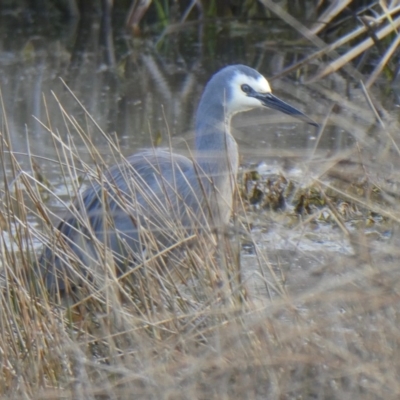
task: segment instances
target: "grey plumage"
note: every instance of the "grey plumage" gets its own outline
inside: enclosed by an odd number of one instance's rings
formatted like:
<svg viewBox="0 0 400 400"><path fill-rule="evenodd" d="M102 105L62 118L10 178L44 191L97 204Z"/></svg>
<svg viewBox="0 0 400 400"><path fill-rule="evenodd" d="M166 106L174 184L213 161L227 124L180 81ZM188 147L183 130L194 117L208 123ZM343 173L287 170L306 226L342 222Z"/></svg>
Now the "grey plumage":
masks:
<svg viewBox="0 0 400 400"><path fill-rule="evenodd" d="M238 168L238 151L236 142L230 132L231 118L235 113L257 107L267 106L298 117L309 123L314 124L308 117L271 94L268 82L254 69L241 65L227 66L214 75L206 86L197 111L195 126L195 146L192 159L161 149L149 149L129 157L124 163L111 167L104 175L103 182L91 182L91 186L81 194L75 202L76 212L70 212L58 227L59 236L56 240L59 245L46 247L39 260L40 272L44 277L47 288L52 291L57 286L60 291L66 290L66 279L76 283L80 272L87 276L100 274L101 259L109 249L118 268L122 271L135 264L143 262L145 258L178 242L189 236L204 233L210 234L215 229L227 224L231 213L235 179ZM69 250L70 256L64 256L63 242ZM70 266L78 262L78 272Z"/></svg>

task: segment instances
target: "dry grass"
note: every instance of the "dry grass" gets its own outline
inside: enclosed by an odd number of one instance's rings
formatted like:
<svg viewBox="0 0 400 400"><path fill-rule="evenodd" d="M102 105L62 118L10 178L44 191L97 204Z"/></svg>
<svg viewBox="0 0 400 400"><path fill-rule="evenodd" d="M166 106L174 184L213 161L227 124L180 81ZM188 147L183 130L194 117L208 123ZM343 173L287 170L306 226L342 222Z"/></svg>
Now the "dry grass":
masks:
<svg viewBox="0 0 400 400"><path fill-rule="evenodd" d="M63 308L48 298L45 291L32 284L33 247L39 242L51 242L54 237L53 221L55 216L42 198L49 189L37 168L35 174L24 172L13 155L6 124L2 131L2 161L13 176L5 177L2 194L2 264L3 276L0 312L0 357L1 361L0 390L2 398L64 399L145 398L179 399L212 398L248 399L301 398L336 399L359 398L368 399L397 398L400 393L398 378L400 370L399 316L400 288L398 261L399 249L395 232L392 241L369 240L365 226L347 233L354 252L353 257L321 251L321 256L308 268L287 250L276 263L275 253L271 252L271 262L257 244L257 234L247 233L255 252L246 268L241 264L236 234L232 237L218 236L218 252L214 256L205 244L193 249L174 274L156 273L149 265L148 274L140 274L133 284L129 277L116 277L109 259L104 259L105 280L95 287L88 282L77 303ZM59 106L67 125L86 146L93 159L94 168L82 162L72 140L66 143L45 123L59 150L57 163L73 197L79 190L80 184L76 177L82 173L100 182L104 165L94 146L76 121ZM386 201L384 212L394 231L398 221L398 208L395 201ZM337 157L321 167L318 181L323 185L326 172L334 170L341 160ZM307 231L315 213L288 229L295 232ZM369 204L365 196L352 195L354 203L374 212L376 204ZM245 232L243 211L239 206L235 225L237 230ZM116 161L124 159L117 146L110 140L110 149ZM361 164L369 177L377 170L363 159ZM336 212L336 225L344 227L346 221ZM42 229L32 222L32 214L41 221ZM300 274L293 265L297 263L303 265ZM393 163L399 154L390 152ZM384 130L390 138L392 127ZM253 276L247 277L250 268Z"/></svg>
<svg viewBox="0 0 400 400"><path fill-rule="evenodd" d="M58 219L45 199L52 190L31 157L32 173L22 169L13 153L6 123L1 128L1 160L5 173L1 196L1 235L2 289L0 293L0 395L5 399L141 399L300 399L397 399L400 394L398 379L400 371L400 289L398 224L399 214L398 166L400 154L397 146L398 124L385 116L368 136L349 118L342 116L338 122L333 114L327 116L326 124L339 123L353 132L355 144L347 153L318 158L317 151L306 167L325 202L323 210L294 216L289 224L274 221L275 214L265 223L265 213L245 213L251 206L237 207L231 235L217 237L218 251L214 255L206 244L187 249L188 255L171 275L148 268L148 274L137 274L133 284L129 270L127 276L117 276L109 258L103 258L104 282L87 281L77 303L61 306L40 287L32 270L38 243L54 243L54 222ZM77 176L85 176L102 183L105 164L84 129L60 105L69 139L64 142L49 120L44 122L60 156L55 162L73 199L79 192L81 183ZM314 224L325 209L331 209L332 221L328 227L351 247L352 255L326 250L307 252L296 246L311 234L320 235ZM351 207L358 207L363 214L358 225L332 207L332 191ZM391 239L371 237L367 220L376 213L384 217ZM359 120L369 120L384 115L384 109L375 110L371 99L371 111L354 110ZM274 239L266 252L262 236L263 224L269 225ZM111 139L109 149L115 162L125 162L118 146ZM75 140L84 144L92 159L90 163L82 162ZM247 257L238 245L241 234L252 246L252 254ZM350 179L342 187L331 185L329 174ZM296 243L283 249L274 249L281 237ZM354 179L346 167L349 160L355 163ZM372 196L378 189L380 197Z"/></svg>
<svg viewBox="0 0 400 400"><path fill-rule="evenodd" d="M311 44L319 49L298 62L292 64L274 77L276 78L304 67L304 71L308 72L307 66L311 66L318 60L318 70L312 72L303 80L309 83L318 81L333 73L342 69L350 76L358 80L364 80L367 88L371 87L374 83L384 72L394 80L397 75L397 65L394 59L399 43L398 29L400 24L400 3L396 0L388 2L384 1L359 2L354 0L349 0L337 2L320 2L314 13L315 23L309 28L293 16L284 8L270 0L260 0L267 10L276 15L292 27ZM372 71L366 73L368 64L375 65ZM357 65L353 62L358 59Z"/></svg>

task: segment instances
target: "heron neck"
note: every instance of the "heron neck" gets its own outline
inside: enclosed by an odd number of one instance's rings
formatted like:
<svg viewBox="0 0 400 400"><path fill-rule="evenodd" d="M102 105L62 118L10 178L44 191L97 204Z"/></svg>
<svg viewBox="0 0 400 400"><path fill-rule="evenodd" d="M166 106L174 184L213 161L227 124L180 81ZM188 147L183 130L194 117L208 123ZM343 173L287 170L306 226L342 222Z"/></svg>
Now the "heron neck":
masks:
<svg viewBox="0 0 400 400"><path fill-rule="evenodd" d="M195 129L196 129L196 138L195 142L196 160L204 173L212 177L215 184L225 181L232 174L236 176L238 165L238 155L237 144L230 132L231 116L227 114L223 105L212 103L202 101L198 110Z"/></svg>

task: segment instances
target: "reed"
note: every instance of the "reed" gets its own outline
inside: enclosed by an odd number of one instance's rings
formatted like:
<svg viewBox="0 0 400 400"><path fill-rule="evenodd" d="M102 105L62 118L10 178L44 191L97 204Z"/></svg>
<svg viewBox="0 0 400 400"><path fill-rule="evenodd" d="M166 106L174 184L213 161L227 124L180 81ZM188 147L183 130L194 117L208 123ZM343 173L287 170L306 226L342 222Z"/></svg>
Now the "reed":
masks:
<svg viewBox="0 0 400 400"><path fill-rule="evenodd" d="M186 231L168 219L166 226L175 228L177 254L171 267L166 264L176 248L158 249L149 230L144 237L155 249L142 263L119 274L104 242L93 243L100 256L97 276L86 274L65 243L58 236L55 227L62 216L56 214L50 204L57 200L77 216L83 229L90 229L88 222L73 203L59 198L40 170L40 160L28 152L30 170L22 167L12 148L5 111L1 131L1 162L4 173L1 197L1 246L0 339L0 394L2 398L62 399L185 398L338 398L361 397L366 399L397 398L400 391L398 380L399 361L399 249L397 235L399 218L398 189L390 183L399 175L393 172L384 179L388 164L397 165L399 153L396 143L397 123L375 108L365 88L365 96L372 109L367 111L354 110L359 120L373 121L371 113L381 119L368 137L352 118L336 121L334 113L326 116L325 126L336 123L353 128L355 143L348 153L319 158L318 143L306 169L313 172L311 184L298 184L282 192L289 209L285 212L254 212L252 208L270 208L271 192L281 187L254 175L239 183L239 200L230 231L197 236L197 246L190 246ZM106 164L84 127L55 99L69 135L63 139L49 118L41 122L54 142L58 157L53 161L70 193L70 200L79 198L83 182L104 183ZM81 286L73 298L54 298L48 294L32 268L43 246L48 246L71 262L70 266ZM315 227L331 229L332 233L338 232L337 246L344 242L351 249L352 256L323 247L310 255L299 246L279 252L279 240L300 242L312 238ZM126 161L117 143L97 128L108 139L110 159L124 167ZM273 238L265 251L262 238L269 230ZM384 220L382 230L371 231L371 222ZM256 187L263 192L259 204L251 197ZM252 251L246 255L240 246L240 240L248 243ZM357 158L353 176L344 167ZM91 157L84 162L80 154L83 149ZM385 239L385 230L392 232L391 240ZM342 182L332 181L332 175Z"/></svg>

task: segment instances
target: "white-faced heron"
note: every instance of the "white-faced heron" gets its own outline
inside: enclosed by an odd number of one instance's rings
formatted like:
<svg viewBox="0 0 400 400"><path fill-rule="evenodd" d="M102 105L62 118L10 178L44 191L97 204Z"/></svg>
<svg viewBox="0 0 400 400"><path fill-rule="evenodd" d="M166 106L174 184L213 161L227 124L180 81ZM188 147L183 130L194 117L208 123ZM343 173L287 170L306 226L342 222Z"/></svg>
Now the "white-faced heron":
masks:
<svg viewBox="0 0 400 400"><path fill-rule="evenodd" d="M120 273L129 267L140 264L150 257L183 241L185 236L192 238L227 224L231 214L239 158L237 144L231 133L231 119L234 114L255 108L268 107L296 117L308 123L316 125L314 121L298 110L274 96L266 79L254 69L243 65L233 65L224 68L215 74L207 84L198 107L195 124L195 145L191 158L172 153L167 149L149 149L133 155L124 162L110 168L99 181L93 182L75 201L73 209L60 224L53 245L45 248L39 260L40 270L48 289L66 291L67 281L76 282L79 273L90 279L99 274L104 261L113 263Z"/></svg>

